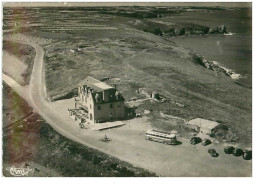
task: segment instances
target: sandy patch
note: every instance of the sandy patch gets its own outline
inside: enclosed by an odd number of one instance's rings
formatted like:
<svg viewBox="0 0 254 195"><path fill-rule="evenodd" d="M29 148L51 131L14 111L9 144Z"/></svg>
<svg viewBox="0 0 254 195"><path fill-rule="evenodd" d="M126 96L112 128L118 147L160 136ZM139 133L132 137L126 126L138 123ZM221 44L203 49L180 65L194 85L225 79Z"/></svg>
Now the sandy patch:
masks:
<svg viewBox="0 0 254 195"><path fill-rule="evenodd" d="M5 51L3 51L3 72L10 76L11 77L20 84L23 85L25 85L24 77L22 75L25 73L28 66L14 56Z"/></svg>

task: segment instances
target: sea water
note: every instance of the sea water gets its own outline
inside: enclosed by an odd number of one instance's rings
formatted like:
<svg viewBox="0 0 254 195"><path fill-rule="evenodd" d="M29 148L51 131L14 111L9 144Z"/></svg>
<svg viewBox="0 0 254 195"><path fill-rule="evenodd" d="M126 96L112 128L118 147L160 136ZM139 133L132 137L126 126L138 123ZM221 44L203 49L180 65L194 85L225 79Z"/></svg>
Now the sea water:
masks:
<svg viewBox="0 0 254 195"><path fill-rule="evenodd" d="M250 86L252 85L252 41L251 22L252 18L251 13L251 9L244 9L216 10L209 11L199 10L194 12L190 12L182 13L181 15L173 17L173 19L179 22L183 21L188 22L192 22L198 24L205 25L211 27L215 27L221 25L226 25L228 33L224 35L208 35L176 37L171 40L177 43L177 44L190 49L203 56L209 60L218 62L226 68L235 72L232 78L235 79L244 84Z"/></svg>

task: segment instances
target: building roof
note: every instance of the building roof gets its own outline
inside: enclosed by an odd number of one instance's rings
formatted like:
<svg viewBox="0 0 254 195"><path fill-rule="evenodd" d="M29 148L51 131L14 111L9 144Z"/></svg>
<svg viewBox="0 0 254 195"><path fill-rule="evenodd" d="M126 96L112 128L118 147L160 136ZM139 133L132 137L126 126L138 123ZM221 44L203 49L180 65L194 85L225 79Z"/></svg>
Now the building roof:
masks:
<svg viewBox="0 0 254 195"><path fill-rule="evenodd" d="M114 88L110 86L92 77L88 76L87 78L78 84L78 86L83 86L85 85L99 92L102 91Z"/></svg>
<svg viewBox="0 0 254 195"><path fill-rule="evenodd" d="M103 90L111 89L114 88L102 82L98 83L96 83L93 85Z"/></svg>
<svg viewBox="0 0 254 195"><path fill-rule="evenodd" d="M196 118L194 119L189 121L187 124L197 126L201 128L213 129L214 128L218 126L220 124L217 122L208 120L200 118Z"/></svg>

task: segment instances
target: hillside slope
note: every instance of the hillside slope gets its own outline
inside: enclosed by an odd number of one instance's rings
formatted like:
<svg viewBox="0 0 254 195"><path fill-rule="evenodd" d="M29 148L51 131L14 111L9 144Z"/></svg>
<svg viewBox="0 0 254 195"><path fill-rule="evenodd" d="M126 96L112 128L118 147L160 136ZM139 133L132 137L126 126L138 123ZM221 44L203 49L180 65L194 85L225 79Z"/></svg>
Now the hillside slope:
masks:
<svg viewBox="0 0 254 195"><path fill-rule="evenodd" d="M53 40L50 44L43 45L45 52L44 58L46 86L49 99L55 99L68 93L74 89L79 82L89 75L99 79L106 77L112 78L109 83L116 84L118 89L127 100L138 95L135 91L139 88L145 88L150 91L156 91L168 100L164 103L156 102L146 102L138 107L140 113L147 109L151 111L150 118L157 118L153 125L167 129L171 128L167 121L160 117L160 112L182 118L186 120L199 117L222 122L229 126L229 131L220 135L221 139L249 146L251 145L251 96L252 90L235 84L231 78L220 72L209 70L199 64L195 55L192 51L178 46L173 42L147 32L143 32L144 28L153 29L158 27L162 28L170 27L170 21L161 23L158 19L147 19L137 18L103 14L95 9L82 8L74 12L64 11L59 8L44 8L35 13L32 9L26 11L25 16L33 18L33 22L23 26L13 27L13 33L22 32L31 36ZM11 16L6 13L3 17L7 24L14 25L10 22ZM180 24L184 26L193 24Z"/></svg>
<svg viewBox="0 0 254 195"><path fill-rule="evenodd" d="M249 137L251 130L251 89L249 89L236 85L230 77L218 72L206 69L195 62L195 55L190 51L180 47L171 42L154 35L140 31L128 30L123 31L119 30L105 33L97 32L85 32L80 40L76 44L76 48L80 45L85 45L81 52L72 53L69 49L73 48L72 42L65 41L65 50L61 49L62 43L54 50L61 50L58 55L46 57L46 79L48 92L51 97L71 90L82 80L89 75L99 79L106 77L113 78L110 84L116 84L119 90L127 100L137 95L135 91L139 88L146 88L150 91L156 91L170 101L162 104L157 103L154 109L165 113L179 116L187 119L195 117L200 117L214 120L218 120L228 125L235 136L242 139L247 143L251 144L251 138ZM170 102L175 101L186 106L180 107ZM151 105L144 104L144 109L151 109ZM187 83L188 85L188 97L187 94Z"/></svg>

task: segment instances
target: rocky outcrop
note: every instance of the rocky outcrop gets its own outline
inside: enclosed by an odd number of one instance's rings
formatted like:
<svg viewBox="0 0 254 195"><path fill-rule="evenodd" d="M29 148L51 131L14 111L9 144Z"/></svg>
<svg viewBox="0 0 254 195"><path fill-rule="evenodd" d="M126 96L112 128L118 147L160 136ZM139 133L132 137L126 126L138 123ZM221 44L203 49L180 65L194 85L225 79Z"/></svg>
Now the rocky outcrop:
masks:
<svg viewBox="0 0 254 195"><path fill-rule="evenodd" d="M223 34L227 33L227 29L225 25L220 25L220 26L213 28L212 28L205 26L200 26L194 27L196 26L190 27L191 26L183 27L179 27L171 28L162 32L162 35L166 37L182 36L195 35L199 35L216 34Z"/></svg>
<svg viewBox="0 0 254 195"><path fill-rule="evenodd" d="M225 75L230 76L234 73L222 67L219 63L212 61L210 61L204 58L204 57L197 54L193 54L193 59L194 63L195 63L204 67L208 69L216 72L225 74Z"/></svg>
<svg viewBox="0 0 254 195"><path fill-rule="evenodd" d="M227 33L226 26L225 25L221 25L215 28L210 28L208 32L208 34L223 34Z"/></svg>

